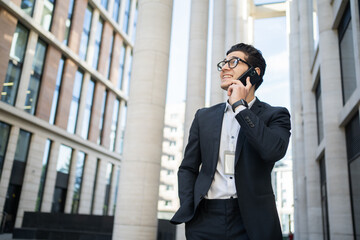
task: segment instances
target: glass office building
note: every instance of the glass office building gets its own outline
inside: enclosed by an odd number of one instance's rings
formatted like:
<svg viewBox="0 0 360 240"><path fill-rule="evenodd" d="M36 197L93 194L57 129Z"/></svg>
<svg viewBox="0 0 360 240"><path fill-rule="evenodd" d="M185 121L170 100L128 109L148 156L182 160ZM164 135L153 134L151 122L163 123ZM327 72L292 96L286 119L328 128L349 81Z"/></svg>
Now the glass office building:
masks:
<svg viewBox="0 0 360 240"><path fill-rule="evenodd" d="M0 220L3 224L5 232L11 232L15 226L20 228L25 211L30 211L104 215L114 215L120 165L122 158L124 132L131 72L131 65L137 14L137 0L120 1L116 0L103 1L71 0L15 0L1 1L0 8L0 159Z"/></svg>

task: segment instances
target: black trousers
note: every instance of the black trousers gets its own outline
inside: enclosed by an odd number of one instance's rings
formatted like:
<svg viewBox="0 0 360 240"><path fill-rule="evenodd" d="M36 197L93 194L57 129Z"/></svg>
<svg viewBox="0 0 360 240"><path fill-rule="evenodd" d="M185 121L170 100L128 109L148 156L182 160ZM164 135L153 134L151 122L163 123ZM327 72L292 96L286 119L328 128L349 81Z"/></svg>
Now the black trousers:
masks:
<svg viewBox="0 0 360 240"><path fill-rule="evenodd" d="M204 199L200 204L193 219L185 224L186 240L250 240L247 234L243 223L238 205L237 199L220 199L210 200Z"/></svg>

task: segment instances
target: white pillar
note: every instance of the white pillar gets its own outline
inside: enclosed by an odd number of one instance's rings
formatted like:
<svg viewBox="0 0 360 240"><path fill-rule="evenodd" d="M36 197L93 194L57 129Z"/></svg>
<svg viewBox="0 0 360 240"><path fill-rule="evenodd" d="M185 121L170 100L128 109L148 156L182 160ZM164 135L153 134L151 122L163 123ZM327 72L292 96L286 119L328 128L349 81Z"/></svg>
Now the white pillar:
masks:
<svg viewBox="0 0 360 240"><path fill-rule="evenodd" d="M210 101L210 105L214 105L221 102L224 102L224 90L220 86L220 81L219 72L216 67L216 64L224 58L226 53L225 44L225 0L214 0L213 15L213 32L212 49L211 72L211 80Z"/></svg>
<svg viewBox="0 0 360 240"><path fill-rule="evenodd" d="M161 158L166 94L168 69L173 1L165 0L140 0L138 4L138 23L134 50L132 78L128 105L127 124L124 141L124 151L119 184L113 235L113 239L142 240L156 239L157 233L157 211Z"/></svg>
<svg viewBox="0 0 360 240"><path fill-rule="evenodd" d="M290 55L290 70L291 95L292 123L292 155L293 163L294 195L294 204L295 234L296 239L307 239L307 213L305 165L304 138L303 115L302 92L303 92L301 80L300 63L300 42L299 19L299 0L290 0L289 5L287 20L290 25L290 34L289 39L290 49L289 47Z"/></svg>
<svg viewBox="0 0 360 240"><path fill-rule="evenodd" d="M338 112L343 107L342 98L341 73L340 64L338 34L332 27L334 19L332 5L326 0L317 0L317 7L319 15L319 53L321 60L321 80L323 116L324 124L325 157L328 205L329 221L329 229L330 239L337 239L348 240L353 239L353 230L349 181L348 166L346 150L346 142L344 130L339 127Z"/></svg>
<svg viewBox="0 0 360 240"><path fill-rule="evenodd" d="M190 34L189 39L188 68L187 81L186 104L184 130L184 145L186 147L189 130L196 111L205 106L206 78L207 47L208 28L209 0L197 0L191 2Z"/></svg>
<svg viewBox="0 0 360 240"><path fill-rule="evenodd" d="M303 106L304 128L304 137L305 163L306 185L307 209L307 219L309 239L313 240L322 238L322 219L320 187L320 174L319 165L316 160L316 151L318 147L317 132L317 127L316 104L315 95L312 90L312 84L311 65L313 54L312 15L312 6L310 5L310 1L299 1L300 37L300 60L301 80L303 92L302 102Z"/></svg>
<svg viewBox="0 0 360 240"><path fill-rule="evenodd" d="M237 29L237 22L236 24L237 18L237 0L226 0L226 15L225 34L225 49L227 50L236 43Z"/></svg>

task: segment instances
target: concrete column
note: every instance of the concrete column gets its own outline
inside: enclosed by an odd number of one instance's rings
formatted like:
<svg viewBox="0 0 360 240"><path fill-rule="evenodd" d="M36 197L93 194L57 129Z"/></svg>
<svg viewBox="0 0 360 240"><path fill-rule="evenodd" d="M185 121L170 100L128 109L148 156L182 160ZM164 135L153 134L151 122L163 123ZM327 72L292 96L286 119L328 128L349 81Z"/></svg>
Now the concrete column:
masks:
<svg viewBox="0 0 360 240"><path fill-rule="evenodd" d="M190 35L189 38L188 68L187 81L186 104L184 128L184 146L186 145L189 131L192 121L197 110L205 106L206 74L207 50L208 26L209 4L208 0L191 1Z"/></svg>
<svg viewBox="0 0 360 240"><path fill-rule="evenodd" d="M50 154L47 171L44 189L43 198L41 206L41 212L51 212L55 187L56 180L57 174L57 168L56 170L59 153L60 143L55 141L53 141L51 145Z"/></svg>
<svg viewBox="0 0 360 240"><path fill-rule="evenodd" d="M71 159L69 172L68 185L66 197L65 202L65 206L64 213L71 213L72 207L73 198L74 192L74 188L76 176L76 170L78 158L78 153L80 152L76 149L73 149Z"/></svg>
<svg viewBox="0 0 360 240"><path fill-rule="evenodd" d="M40 181L42 170L42 163L46 141L46 137L41 136L33 134L31 138L31 141L25 169L24 178L18 208L15 225L16 228L20 228L22 223L25 210L26 211L34 211L36 205L39 188Z"/></svg>
<svg viewBox="0 0 360 240"><path fill-rule="evenodd" d="M322 220L320 186L320 173L319 166L316 160L316 152L318 147L317 132L317 127L316 104L315 95L312 90L312 84L311 65L313 54L312 16L312 6L309 1L299 1L300 37L300 62L301 80L303 92L302 102L303 106L304 128L304 134L305 140L304 144L305 156L306 192L307 202L307 219L309 239L322 239Z"/></svg>
<svg viewBox="0 0 360 240"><path fill-rule="evenodd" d="M15 153L17 145L18 135L19 137L19 131L20 129L18 127L12 126L10 131L6 153L4 161L3 166L0 182L0 209L4 209L8 187L11 175L12 168L14 160Z"/></svg>
<svg viewBox="0 0 360 240"><path fill-rule="evenodd" d="M91 212L95 215L103 215L103 211L105 191L106 179L105 180L107 163L108 162L101 158L98 168L97 178L96 182L94 200L93 211Z"/></svg>
<svg viewBox="0 0 360 240"><path fill-rule="evenodd" d="M226 15L225 34L225 49L227 50L236 43L236 39L237 25L236 20L237 22L237 12L236 14L237 6L237 0L226 0Z"/></svg>
<svg viewBox="0 0 360 240"><path fill-rule="evenodd" d="M303 92L301 80L300 63L300 42L299 19L299 0L290 0L289 5L287 20L290 25L290 33L289 40L290 62L291 99L292 119L292 152L293 164L294 194L294 221L296 239L308 239L307 230L307 212L305 164L304 138L303 115L302 92Z"/></svg>
<svg viewBox="0 0 360 240"><path fill-rule="evenodd" d="M242 42L246 43L249 42L248 35L249 34L248 31L249 25L248 27L249 11L249 6L248 1L241 0L237 0L237 8L236 15L237 13L236 19L237 17L236 24L236 43Z"/></svg>
<svg viewBox="0 0 360 240"><path fill-rule="evenodd" d="M216 64L224 58L226 53L225 44L225 25L226 27L225 18L225 0L214 0L213 15L213 32L212 49L211 72L211 82L210 105L214 105L221 102L224 102L224 90L220 86L220 81L219 72L216 67Z"/></svg>
<svg viewBox="0 0 360 240"><path fill-rule="evenodd" d="M114 201L114 197L116 190L116 181L118 173L118 171L119 167L117 165L113 165L113 169L111 181L111 185L110 193L109 197L110 197L109 201L108 210L107 214L110 216L114 216L114 207L115 203Z"/></svg>
<svg viewBox="0 0 360 240"><path fill-rule="evenodd" d="M162 146L166 93L171 29L173 1L165 0L154 1L150 0L139 0L139 8L136 43L134 49L133 71L128 106L126 134L125 132L124 154L121 171L113 235L113 239L141 240L156 239L157 231L157 209Z"/></svg>
<svg viewBox="0 0 360 240"><path fill-rule="evenodd" d="M319 52L321 60L322 99L323 117L326 121L324 123L325 159L326 165L328 206L330 239L340 239L347 240L353 239L353 231L349 182L349 177L347 165L346 142L344 130L339 128L338 113L342 107L342 96L341 75L339 51L338 47L339 45L337 31L332 29L333 21L334 17L332 7L328 0L317 0L317 4L319 16L319 47Z"/></svg>
<svg viewBox="0 0 360 240"><path fill-rule="evenodd" d="M93 154L90 154L86 156L82 182L80 199L79 208L79 214L90 214L91 210L91 206L93 190L93 186L96 173L96 169L97 159Z"/></svg>
<svg viewBox="0 0 360 240"><path fill-rule="evenodd" d="M98 22L100 21L100 12L97 8L93 9L92 16L90 33L88 42L88 46L86 56L86 60L85 60L92 68L93 63L94 49L95 43L95 39L98 26ZM101 64L100 60L99 62L99 66ZM104 28L104 23L103 25L103 30Z"/></svg>
<svg viewBox="0 0 360 240"><path fill-rule="evenodd" d="M96 143L99 136L99 124L101 116L101 111L103 102L103 98L105 93L105 86L99 81L95 83L95 87L93 99L93 104L90 122L89 129L88 139L93 142Z"/></svg>
<svg viewBox="0 0 360 240"><path fill-rule="evenodd" d="M115 94L111 91L108 91L107 99L106 104L104 116L103 132L101 144L106 148L109 149L110 143L110 137L111 129L112 119L114 104L116 98Z"/></svg>

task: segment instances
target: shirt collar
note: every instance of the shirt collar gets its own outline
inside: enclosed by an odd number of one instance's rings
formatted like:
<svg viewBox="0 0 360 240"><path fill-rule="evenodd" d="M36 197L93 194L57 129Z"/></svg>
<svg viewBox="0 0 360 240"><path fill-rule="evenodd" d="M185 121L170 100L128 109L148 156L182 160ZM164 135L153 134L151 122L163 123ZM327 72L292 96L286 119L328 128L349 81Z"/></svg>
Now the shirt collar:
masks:
<svg viewBox="0 0 360 240"><path fill-rule="evenodd" d="M228 100L224 103L226 103L225 106L224 112L226 112L228 109L232 110L232 108L228 101ZM248 103L248 108L250 109L256 100L256 97L254 97L254 99Z"/></svg>

